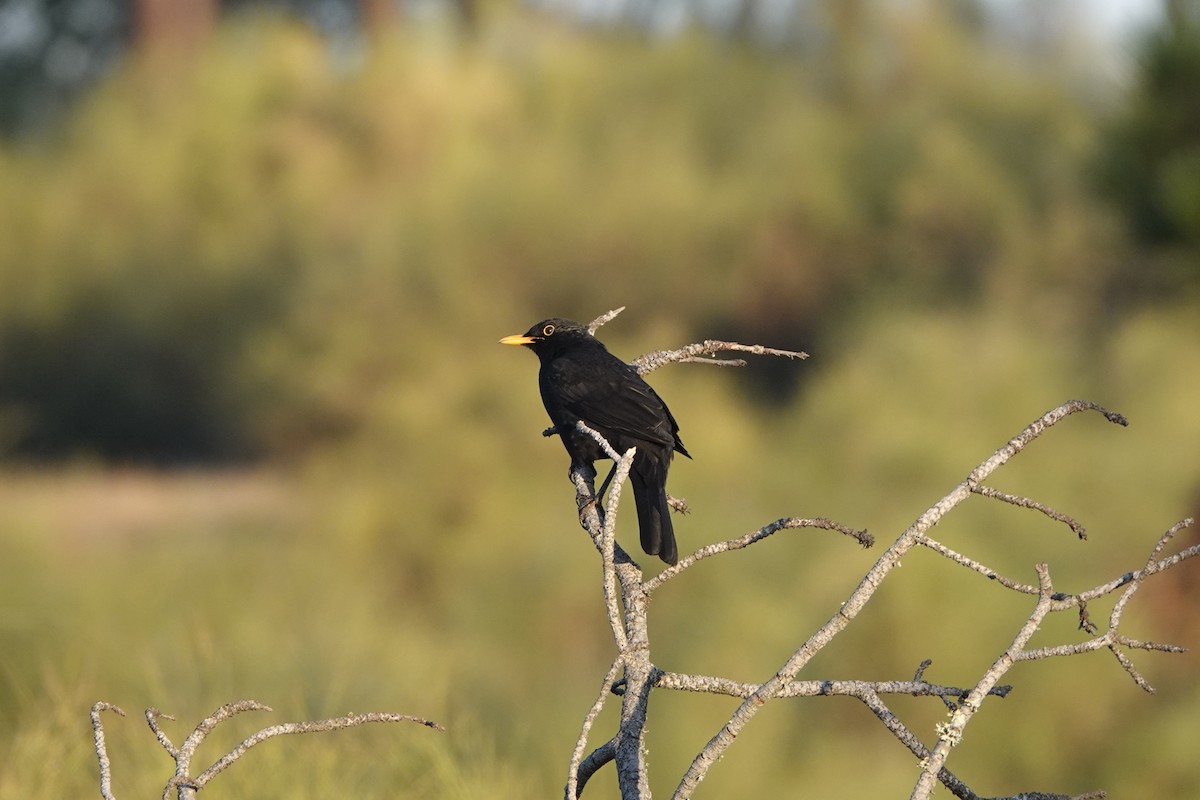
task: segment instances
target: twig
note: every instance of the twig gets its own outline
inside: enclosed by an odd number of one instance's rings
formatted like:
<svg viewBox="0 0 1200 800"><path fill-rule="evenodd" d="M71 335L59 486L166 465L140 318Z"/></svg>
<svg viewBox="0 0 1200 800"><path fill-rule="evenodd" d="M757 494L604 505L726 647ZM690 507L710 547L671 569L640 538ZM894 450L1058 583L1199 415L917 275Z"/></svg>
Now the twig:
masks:
<svg viewBox="0 0 1200 800"><path fill-rule="evenodd" d="M176 775L164 786L163 800L168 800L172 789L180 790L182 800L182 790L190 788L192 795L204 785L190 777L191 761L197 747L218 724L241 713L260 710L271 711L270 707L253 700L242 700L224 704L199 723L183 743L175 756L176 764Z"/></svg>
<svg viewBox="0 0 1200 800"><path fill-rule="evenodd" d="M585 785L592 775L605 765L615 760L616 754L616 741L614 737L591 753L582 763L579 768L579 780L576 797L580 796Z"/></svg>
<svg viewBox="0 0 1200 800"><path fill-rule="evenodd" d="M90 716L93 729L95 751L99 762L100 780L100 790L103 800L115 800L112 790L111 771L111 765L108 753L100 714L104 711L111 711L123 717L127 714L118 706L104 702L95 702L91 708Z"/></svg>
<svg viewBox="0 0 1200 800"><path fill-rule="evenodd" d="M868 690L857 696L875 715L889 732L893 734L906 748L922 761L928 758L929 751L921 741L883 701L876 692ZM977 800L973 792L946 768L942 768L938 773L939 780L957 796L964 800Z"/></svg>
<svg viewBox="0 0 1200 800"><path fill-rule="evenodd" d="M956 488L928 509L882 554L839 610L763 684L744 683L718 677L662 672L650 662L645 607L649 595L663 584L711 555L744 548L788 528L817 527L841 532L870 547L871 534L825 519L784 518L745 535L703 547L645 582L638 567L612 538L612 524L628 468L618 471L622 461L631 461L633 451L618 455L598 433L580 425L616 463L604 486L611 486L606 504L601 509L594 490L595 471L577 467L573 471L581 522L604 559L607 606L619 652L607 674L600 694L586 717L571 761L565 798L577 798L591 775L610 760L616 763L621 796L628 799L649 797L643 741L648 697L653 687L742 697L743 702L694 759L675 790L673 798L687 798L744 727L768 700L785 697L844 695L860 699L923 764L912 798L925 799L939 781L962 800L982 800L945 767L946 758L987 696L1005 697L1012 688L997 683L1017 661L1086 652L1107 647L1137 683L1149 687L1124 652L1124 648L1177 652L1179 647L1129 639L1119 632L1120 614L1145 577L1200 554L1200 544L1165 558L1161 555L1169 538L1188 522L1180 523L1158 541L1143 568L1079 594L1054 592L1046 565L1037 565L1037 587L1002 576L997 571L934 540L928 532L949 512L975 493L1038 512L1068 526L1083 540L1086 529L1073 518L1032 499L1004 493L985 486L983 482L1052 426L1079 411L1095 411L1114 424L1128 425L1124 417L1090 402L1073 400L1045 413L976 467ZM823 648L853 621L906 553L919 544L1010 589L1038 596L1035 607L1009 646L971 689L933 684L923 679L925 661L911 681L800 681L795 676ZM1026 649L1031 637L1048 613L1077 607L1084 621L1087 600L1123 588L1106 633L1088 641L1053 648ZM883 694L939 696L950 708L950 720L938 728L938 742L930 751L881 700ZM701 357L728 350L802 358L805 354L710 340L678 350L650 353L632 362L642 374L667 363L701 360L710 363L734 363ZM620 669L624 668L621 723L615 736L583 757L590 732ZM1068 796L1027 791L1004 800L1064 799ZM624 615L619 621L615 590L619 586ZM593 322L593 330L619 313L619 309ZM1088 792L1075 799L1104 797L1103 792Z"/></svg>
<svg viewBox="0 0 1200 800"><path fill-rule="evenodd" d="M1184 650L1181 646L1133 640L1118 632L1123 612L1135 592L1149 576L1189 559L1200 556L1200 545L1194 545L1168 557L1160 558L1168 542L1180 531L1193 523L1191 517L1177 522L1157 540L1142 569L1132 571L1098 586L1075 594L1054 592L1049 599L1049 612L1058 612L1078 607L1081 621L1080 626L1094 637L1086 641L1019 651L1018 660L1032 660L1081 654L1107 648L1141 688L1153 694L1153 689L1119 647L1177 653ZM1009 589L1021 593L1040 595L1041 589L1007 578L988 567L943 545L925 534L917 538L918 543L956 563L981 574ZM1097 628L1086 611L1087 602L1122 588L1126 588L1114 605L1105 634L1096 635Z"/></svg>
<svg viewBox="0 0 1200 800"><path fill-rule="evenodd" d="M196 787L202 787L215 776L239 759L252 747L275 736L321 732L336 730L372 723L414 722L444 733L444 727L433 721L409 715L381 712L368 712L366 713L351 713L338 717L319 720L277 724L263 729L245 739L195 779Z"/></svg>
<svg viewBox="0 0 1200 800"><path fill-rule="evenodd" d="M1068 515L1058 511L1031 499L1015 495L1008 494L986 486L977 486L972 490L980 495L1000 500L1010 504L1039 511L1050 518L1065 524L1082 540L1087 540L1086 530L1083 525Z"/></svg>
<svg viewBox="0 0 1200 800"><path fill-rule="evenodd" d="M146 709L145 716L148 724L155 737L173 759L178 759L179 755L178 750L158 725L158 721L160 718L174 721L174 716L163 714L159 709L151 707Z"/></svg>
<svg viewBox="0 0 1200 800"><path fill-rule="evenodd" d="M931 795L951 749L961 742L965 726L980 708L983 701L1002 676L1018 661L1028 642L1051 609L1053 589L1047 564L1038 564L1036 568L1039 585L1038 600L1033 611L1019 631L1010 646L995 661L968 695L951 714L949 721L938 726L938 742L923 763L922 770L911 796L911 800L925 800Z"/></svg>
<svg viewBox="0 0 1200 800"><path fill-rule="evenodd" d="M623 664L623 658L619 654L606 674L597 697L585 718L571 759L565 793L566 800L573 800L580 795L586 782L595 771L615 755L611 740L599 749L610 749L603 759L594 761L589 755L589 771L584 775L580 775L580 768L590 732L603 707L612 689L613 683Z"/></svg>
<svg viewBox="0 0 1200 800"><path fill-rule="evenodd" d="M148 725L158 741L176 763L175 774L165 783L162 798L168 800L174 792L180 800L191 800L212 778L242 757L254 745L279 735L329 731L376 722L416 722L439 731L445 730L439 723L413 716L382 712L350 713L339 717L313 721L285 723L267 727L248 737L198 776L191 777L191 761L197 748L211 731L222 722L246 711L271 709L253 699L224 704L199 723L179 748L174 746L158 724L159 719L174 719L155 708L146 708L145 715ZM111 786L111 769L99 713L108 710L126 716L118 706L98 701L90 708L97 755L100 766L100 789L103 800L115 800Z"/></svg>
<svg viewBox="0 0 1200 800"><path fill-rule="evenodd" d="M859 697L868 692L879 694L900 694L913 696L966 697L971 689L938 685L921 680L903 681L813 680L802 681L796 680L781 687L776 697L794 698L799 697L840 696ZM723 678L664 672L659 675L656 686L661 688L747 698L760 688L759 684L739 682ZM1000 697L1007 697L1013 686L994 686L989 694Z"/></svg>
<svg viewBox="0 0 1200 800"><path fill-rule="evenodd" d="M1105 797L1104 791L1090 792L1072 797L1067 795L1037 792L1024 792L1004 798L981 798L948 769L943 766L938 772L938 781L960 800L1097 800ZM865 692L860 698L890 732L920 760L925 761L930 753L925 746L891 710L876 693Z"/></svg>
<svg viewBox="0 0 1200 800"><path fill-rule="evenodd" d="M1072 607L1081 602L1085 602L1110 593L1116 589L1133 583L1142 581L1149 576L1165 570L1185 561L1200 555L1200 544L1193 545L1170 556L1163 558L1144 569L1128 572L1104 584L1074 595L1065 595L1055 598L1056 603L1061 603L1063 607ZM1186 522L1191 523L1190 519Z"/></svg>
<svg viewBox="0 0 1200 800"><path fill-rule="evenodd" d="M605 313L598 317L588 324L587 329L589 334L594 335L596 330L600 327L613 319L623 311L625 310L625 306L621 306Z"/></svg>
<svg viewBox="0 0 1200 800"><path fill-rule="evenodd" d="M953 562L979 573L1005 587L1014 591L1035 596L1038 592L1037 587L1014 580L975 560L958 552L923 533L916 537L916 543L933 551Z"/></svg>
<svg viewBox="0 0 1200 800"><path fill-rule="evenodd" d="M668 567L645 583L644 591L649 595L661 585L700 561L718 554L743 549L782 530L806 528L817 528L836 531L851 537L864 547L871 547L874 543L874 539L867 531L855 529L838 522L825 518L808 519L791 517L780 519L742 536L702 547L672 566Z"/></svg>
<svg viewBox="0 0 1200 800"><path fill-rule="evenodd" d="M804 352L771 348L760 345L749 345L717 340L706 340L702 342L688 345L679 349L655 351L645 354L630 362L642 376L670 363L708 363L720 366L744 366L746 362L740 359L728 360L715 360L704 358L719 353L732 351L745 352L757 355L779 356L791 359L806 359L810 356Z"/></svg>
<svg viewBox="0 0 1200 800"><path fill-rule="evenodd" d="M647 353L629 362L637 369L639 374L645 375L669 363L699 363L727 367L738 367L745 366L747 362L742 359L716 359L711 356L724 352L745 352L757 355L779 356L791 359L806 359L810 356L806 352L771 348L760 345L752 345L716 340L707 340L673 350L663 350ZM598 329L621 313L626 308L622 306L611 310L593 320L587 326L588 332L593 335Z"/></svg>
<svg viewBox="0 0 1200 800"><path fill-rule="evenodd" d="M615 544L615 526L622 489L633 463L637 448L630 448L624 455L618 456L602 435L579 421L576 428L594 437L606 451L610 452L615 464L611 477L600 534L600 550L602 558L602 585L612 633L619 652L624 653L628 646L628 635L618 607Z"/></svg>
<svg viewBox="0 0 1200 800"><path fill-rule="evenodd" d="M860 613L882 582L914 545L947 513L969 497L972 490L1048 429L1070 415L1083 411L1096 411L1116 424L1128 424L1123 417L1087 401L1073 400L1045 413L974 469L963 482L919 517L880 557L835 615L794 652L772 677L738 707L730 718L695 757L676 789L672 799L679 800L690 797L713 763L717 761L766 702L775 697L782 688L793 680L798 672Z"/></svg>
<svg viewBox="0 0 1200 800"><path fill-rule="evenodd" d="M611 543L613 571L620 586L623 609L622 626L625 632L625 644L618 657L624 670L625 691L622 695L621 724L612 742L619 787L623 797L638 798L650 797L645 758L644 737L649 694L655 672L649 656L649 639L646 610L647 598L643 590L642 574L637 565L614 539ZM603 556L609 546L604 535L605 518L616 513L616 505L610 504L608 511L601 510L597 501L594 486L595 470L586 464L573 466L570 475L576 487L576 500L581 524ZM585 763L595 763L589 758Z"/></svg>

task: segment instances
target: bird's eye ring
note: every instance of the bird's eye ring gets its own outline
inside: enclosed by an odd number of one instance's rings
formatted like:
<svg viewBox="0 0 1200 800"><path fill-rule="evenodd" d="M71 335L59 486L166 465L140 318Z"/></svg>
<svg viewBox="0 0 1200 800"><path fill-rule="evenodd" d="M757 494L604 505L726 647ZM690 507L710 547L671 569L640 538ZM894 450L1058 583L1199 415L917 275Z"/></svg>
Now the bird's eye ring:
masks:
<svg viewBox="0 0 1200 800"><path fill-rule="evenodd" d="M543 335L548 337L552 335L555 330L555 326L551 324L548 324L543 327L542 332Z"/></svg>

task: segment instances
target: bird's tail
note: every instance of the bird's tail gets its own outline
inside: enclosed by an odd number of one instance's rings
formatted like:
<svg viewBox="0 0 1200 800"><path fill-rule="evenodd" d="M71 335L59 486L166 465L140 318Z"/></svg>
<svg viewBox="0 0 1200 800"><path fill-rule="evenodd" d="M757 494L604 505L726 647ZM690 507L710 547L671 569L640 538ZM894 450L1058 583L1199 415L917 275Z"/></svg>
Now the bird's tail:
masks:
<svg viewBox="0 0 1200 800"><path fill-rule="evenodd" d="M673 565L678 562L678 552L665 490L667 472L666 465L651 460L640 464L636 463L630 473L630 482L632 486L639 523L641 545L646 554L659 556L666 564Z"/></svg>

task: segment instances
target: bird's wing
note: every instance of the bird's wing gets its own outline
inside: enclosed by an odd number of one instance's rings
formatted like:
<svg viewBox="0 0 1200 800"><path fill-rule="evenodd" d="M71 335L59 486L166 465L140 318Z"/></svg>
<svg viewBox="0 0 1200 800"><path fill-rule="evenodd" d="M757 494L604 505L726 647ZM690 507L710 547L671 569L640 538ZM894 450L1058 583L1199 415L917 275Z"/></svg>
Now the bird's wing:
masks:
<svg viewBox="0 0 1200 800"><path fill-rule="evenodd" d="M633 369L612 355L609 363L591 360L583 362L572 359L558 359L550 365L559 403L571 418L580 419L606 437L616 447L621 439L673 447L677 441L674 421L661 398Z"/></svg>

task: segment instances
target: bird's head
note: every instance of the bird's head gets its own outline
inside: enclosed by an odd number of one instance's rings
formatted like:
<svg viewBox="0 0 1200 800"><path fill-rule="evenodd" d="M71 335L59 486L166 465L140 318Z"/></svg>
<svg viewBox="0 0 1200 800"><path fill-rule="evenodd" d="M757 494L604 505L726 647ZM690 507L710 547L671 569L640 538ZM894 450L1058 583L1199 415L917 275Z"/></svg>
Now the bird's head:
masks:
<svg viewBox="0 0 1200 800"><path fill-rule="evenodd" d="M584 325L571 320L559 318L551 318L536 323L524 334L512 335L502 338L499 343L509 345L519 345L528 346L541 357L558 351L573 344L596 341Z"/></svg>

